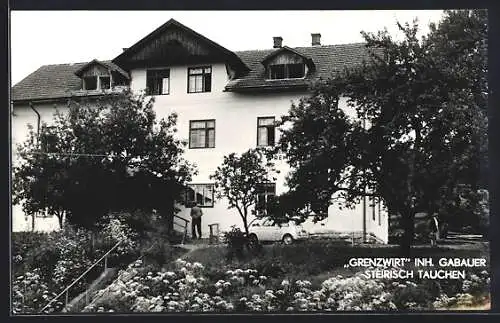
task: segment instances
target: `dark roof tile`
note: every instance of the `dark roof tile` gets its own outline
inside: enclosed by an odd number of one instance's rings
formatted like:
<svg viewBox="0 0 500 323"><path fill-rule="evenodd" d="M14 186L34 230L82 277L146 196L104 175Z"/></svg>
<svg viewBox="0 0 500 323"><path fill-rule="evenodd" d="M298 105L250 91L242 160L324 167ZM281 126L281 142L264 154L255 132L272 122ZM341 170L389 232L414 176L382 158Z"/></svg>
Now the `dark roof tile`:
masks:
<svg viewBox="0 0 500 323"><path fill-rule="evenodd" d="M262 61L274 52L282 49L257 50L236 52L251 70L245 77L232 80L226 85L226 90L230 91L234 91L252 88L268 88L274 85L281 86L287 84L291 86L303 86L309 84L313 81L320 79L326 79L332 76L332 74L342 71L345 67L359 64L368 57L368 53L365 47L365 43L351 43L353 44L332 45L324 46L300 47L292 48L297 52L311 59L315 65L315 71L306 75L305 79L285 80L266 80L265 69Z"/></svg>

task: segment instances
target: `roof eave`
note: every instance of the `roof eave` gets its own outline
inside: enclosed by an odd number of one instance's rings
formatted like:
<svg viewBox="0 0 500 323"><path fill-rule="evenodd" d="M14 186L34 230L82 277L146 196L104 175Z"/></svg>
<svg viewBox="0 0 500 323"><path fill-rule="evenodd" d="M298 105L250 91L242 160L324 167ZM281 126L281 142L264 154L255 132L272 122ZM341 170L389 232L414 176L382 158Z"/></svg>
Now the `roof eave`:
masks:
<svg viewBox="0 0 500 323"><path fill-rule="evenodd" d="M55 97L39 98L16 99L11 100L12 104L17 104L17 105L21 104L36 103L55 103L68 100L74 99L97 98L112 95L117 95L121 92L99 93L88 93L84 95L71 95Z"/></svg>

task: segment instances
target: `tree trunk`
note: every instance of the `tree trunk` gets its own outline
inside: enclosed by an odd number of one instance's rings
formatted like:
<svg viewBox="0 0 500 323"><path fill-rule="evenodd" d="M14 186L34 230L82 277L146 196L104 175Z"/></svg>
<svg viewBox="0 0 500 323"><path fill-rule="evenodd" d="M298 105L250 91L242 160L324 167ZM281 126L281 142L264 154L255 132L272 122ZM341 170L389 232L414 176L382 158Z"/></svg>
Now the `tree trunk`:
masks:
<svg viewBox="0 0 500 323"><path fill-rule="evenodd" d="M59 227L61 230L63 227L63 222L64 212L56 212L56 215L58 219Z"/></svg>
<svg viewBox="0 0 500 323"><path fill-rule="evenodd" d="M400 248L401 246L401 256L406 257L410 257L411 251L411 246L413 242L414 232L414 221L415 213L413 208L408 208L402 212L402 225L404 232L401 243Z"/></svg>
<svg viewBox="0 0 500 323"><path fill-rule="evenodd" d="M247 236L249 235L249 231L247 219L247 211L245 208L244 213L242 217L245 231L245 232Z"/></svg>
<svg viewBox="0 0 500 323"><path fill-rule="evenodd" d="M166 227L167 232L170 234L173 232L174 228L174 215L173 208L168 205L167 205L160 209L160 217L165 221Z"/></svg>

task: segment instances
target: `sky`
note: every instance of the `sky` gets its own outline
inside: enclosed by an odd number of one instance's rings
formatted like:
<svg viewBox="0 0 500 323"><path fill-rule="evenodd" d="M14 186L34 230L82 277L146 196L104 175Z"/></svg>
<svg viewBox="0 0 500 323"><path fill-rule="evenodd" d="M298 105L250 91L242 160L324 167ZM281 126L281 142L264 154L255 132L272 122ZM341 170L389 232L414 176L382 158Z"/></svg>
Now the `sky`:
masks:
<svg viewBox="0 0 500 323"><path fill-rule="evenodd" d="M284 45L292 47L311 46L311 33L321 33L321 45L343 44L363 41L360 31L375 32L387 28L391 35L398 37L396 22L411 22L417 17L422 34L428 33L428 23L440 21L442 10L396 11L382 10L330 11L280 11L12 11L10 28L11 36L11 81L14 85L43 65L53 64L87 62L95 58L101 60L112 59L120 54L124 48L129 47L172 18L192 29L231 51L272 48L274 36L282 36Z"/></svg>

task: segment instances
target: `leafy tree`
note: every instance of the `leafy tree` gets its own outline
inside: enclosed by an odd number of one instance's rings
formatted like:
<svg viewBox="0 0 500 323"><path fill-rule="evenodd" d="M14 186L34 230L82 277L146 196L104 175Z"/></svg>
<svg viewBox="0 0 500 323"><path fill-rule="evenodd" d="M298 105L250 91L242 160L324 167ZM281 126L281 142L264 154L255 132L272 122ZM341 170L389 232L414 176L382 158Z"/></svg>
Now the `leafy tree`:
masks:
<svg viewBox="0 0 500 323"><path fill-rule="evenodd" d="M291 107L288 114L280 119L281 137L274 154L283 154L292 170L287 178L287 184L289 191L278 197L271 213L275 217L282 218L299 216L303 218L312 213L316 214L315 220L320 220L327 216L327 211L334 195L344 195L346 191L345 183L354 179L363 180L362 166L359 157L364 144L363 137L362 122L358 120L352 120L339 106L339 92L334 88L320 83L315 87L313 95L302 99ZM349 206L354 205L357 199L347 201Z"/></svg>
<svg viewBox="0 0 500 323"><path fill-rule="evenodd" d="M185 143L175 138L176 114L170 114L167 119L157 120L153 107L154 100L127 92L110 95L97 100L69 101L67 113L56 112L52 126L42 125L39 136L31 129L27 140L18 147L20 163L14 170L14 202L23 203L23 208L27 213L47 208L54 214L65 213L69 222L76 225L89 228L94 227L102 216L110 211L141 210L158 209L172 229L175 201L179 198L185 182L189 180L195 169L181 157Z"/></svg>
<svg viewBox="0 0 500 323"><path fill-rule="evenodd" d="M225 156L222 163L210 177L215 183L216 194L217 198L226 198L229 203L229 208L236 208L242 220L246 234L249 234L248 225L248 218L251 214L251 207L256 204L256 194L263 184L277 180L273 177L274 169L274 163L266 158L265 153L258 149L250 149L239 156L234 153Z"/></svg>
<svg viewBox="0 0 500 323"><path fill-rule="evenodd" d="M291 122L281 138L279 148L294 168L289 177L288 181L302 204L319 204L322 210L329 205L333 194L339 191L346 205L351 205L367 194L381 198L391 213L401 213L405 235L401 243L403 252L408 255L413 238L415 212L420 211L436 212L456 193L459 183L475 187L479 185L480 165L486 151L486 97L487 93L486 70L486 36L487 22L485 12L480 10L464 11L447 11L439 25L431 25L430 34L421 39L417 38L418 24L397 25L404 36L402 41L395 40L385 30L376 34L364 33L368 57L363 64L349 68L321 84L311 97L292 107L288 116L283 117L283 123ZM347 97L349 107L354 110L357 118L349 119L338 107L338 97Z"/></svg>

